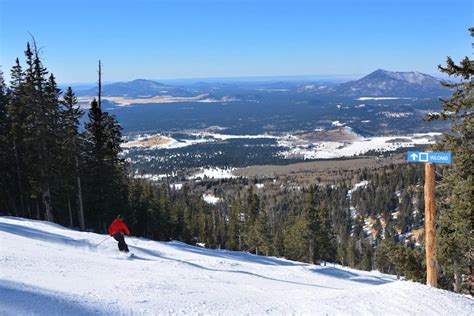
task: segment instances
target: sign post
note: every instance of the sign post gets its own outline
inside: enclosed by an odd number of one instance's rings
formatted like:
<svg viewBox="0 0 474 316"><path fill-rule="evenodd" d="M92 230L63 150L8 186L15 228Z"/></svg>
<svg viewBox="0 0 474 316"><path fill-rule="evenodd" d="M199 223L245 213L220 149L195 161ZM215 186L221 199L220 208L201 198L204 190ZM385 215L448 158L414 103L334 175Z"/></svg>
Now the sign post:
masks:
<svg viewBox="0 0 474 316"><path fill-rule="evenodd" d="M436 256L436 219L435 196L435 165L431 163L425 163L425 184L424 189L425 211L425 215L424 219L425 223L425 237L426 259L427 284L436 288L437 286L438 266Z"/></svg>
<svg viewBox="0 0 474 316"><path fill-rule="evenodd" d="M425 211L424 222L425 220L425 238L426 260L427 284L433 287L437 288L438 266L436 255L436 225L435 180L435 164L440 163L447 164L451 164L451 152L426 152L408 151L407 156L407 162L425 162L425 182L424 189Z"/></svg>

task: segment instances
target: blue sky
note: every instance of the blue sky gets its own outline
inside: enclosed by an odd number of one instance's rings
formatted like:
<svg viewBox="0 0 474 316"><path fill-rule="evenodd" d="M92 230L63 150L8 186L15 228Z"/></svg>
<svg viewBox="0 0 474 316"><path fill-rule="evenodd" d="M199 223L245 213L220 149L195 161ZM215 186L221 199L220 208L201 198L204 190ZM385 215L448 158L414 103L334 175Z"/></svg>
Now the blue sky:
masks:
<svg viewBox="0 0 474 316"><path fill-rule="evenodd" d="M473 24L473 0L321 0L254 0L250 1L216 0L113 0L0 0L0 64L7 77L16 57L21 57L32 32L41 48L45 64L62 83L92 82L96 80L97 60L102 59L104 66L104 79L108 81L129 80L139 78L160 79L213 77L365 74L379 68L404 71L411 70L437 74L436 65L444 62L447 56L459 59L472 53L471 40L467 30Z"/></svg>

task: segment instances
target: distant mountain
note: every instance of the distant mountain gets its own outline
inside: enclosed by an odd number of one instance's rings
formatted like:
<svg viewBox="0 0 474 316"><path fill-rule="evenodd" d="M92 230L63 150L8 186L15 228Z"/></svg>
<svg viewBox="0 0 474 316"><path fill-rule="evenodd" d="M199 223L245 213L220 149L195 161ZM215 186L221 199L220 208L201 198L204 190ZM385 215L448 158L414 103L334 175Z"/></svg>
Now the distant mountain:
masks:
<svg viewBox="0 0 474 316"><path fill-rule="evenodd" d="M149 97L163 95L184 96L188 96L194 94L180 87L170 86L155 81L143 79L137 79L129 82L120 82L104 85L103 84L102 92L103 96L111 96L134 97ZM95 87L90 89L79 91L77 94L81 96L97 96L97 88Z"/></svg>
<svg viewBox="0 0 474 316"><path fill-rule="evenodd" d="M360 79L344 83L324 89L317 87L310 89L306 87L300 87L299 91L306 91L342 97L431 97L444 96L450 94L449 90L440 85L440 80L432 76L418 72L395 72L379 69Z"/></svg>
<svg viewBox="0 0 474 316"><path fill-rule="evenodd" d="M374 97L410 97L419 98L445 96L452 92L440 85L440 80L432 76L416 72L393 72L380 69L360 79L339 84L320 82L306 82L304 86L302 82L272 81L223 83L215 82L198 82L186 85L168 85L151 80L139 79L127 82L120 82L103 85L103 96L117 96L134 98L161 96L187 97L205 93L217 93L217 98L234 93L239 90L245 89L264 90L268 92L296 91L300 93L306 93L335 98ZM77 96L97 96L97 87L77 91Z"/></svg>

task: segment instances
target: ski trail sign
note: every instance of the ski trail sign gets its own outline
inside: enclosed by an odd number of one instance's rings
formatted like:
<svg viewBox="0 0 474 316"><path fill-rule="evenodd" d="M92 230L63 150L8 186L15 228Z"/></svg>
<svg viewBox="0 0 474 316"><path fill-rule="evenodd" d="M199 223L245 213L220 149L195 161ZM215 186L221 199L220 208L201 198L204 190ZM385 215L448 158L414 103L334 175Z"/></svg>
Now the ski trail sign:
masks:
<svg viewBox="0 0 474 316"><path fill-rule="evenodd" d="M426 152L412 151L408 151L407 156L407 161L410 162L422 162L426 163L445 164L451 164L452 162L451 156L451 152Z"/></svg>
<svg viewBox="0 0 474 316"><path fill-rule="evenodd" d="M425 207L424 216L425 225L424 229L425 235L426 270L427 274L426 276L427 284L433 287L437 287L438 275L438 266L436 254L436 224L435 179L436 173L435 175L436 164L451 164L452 162L451 152L430 152L408 151L407 154L407 162L420 162L425 163L425 176L424 195Z"/></svg>

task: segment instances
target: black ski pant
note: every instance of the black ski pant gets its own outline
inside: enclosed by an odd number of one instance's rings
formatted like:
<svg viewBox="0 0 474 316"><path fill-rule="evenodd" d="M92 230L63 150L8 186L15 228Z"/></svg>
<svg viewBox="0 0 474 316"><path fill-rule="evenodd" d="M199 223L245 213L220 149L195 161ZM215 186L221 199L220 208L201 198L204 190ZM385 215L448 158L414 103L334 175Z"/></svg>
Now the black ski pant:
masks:
<svg viewBox="0 0 474 316"><path fill-rule="evenodd" d="M113 237L117 242L118 240L118 247L120 251L129 252L129 250L127 245L125 242L124 235L123 235L119 232L118 232L114 234Z"/></svg>

